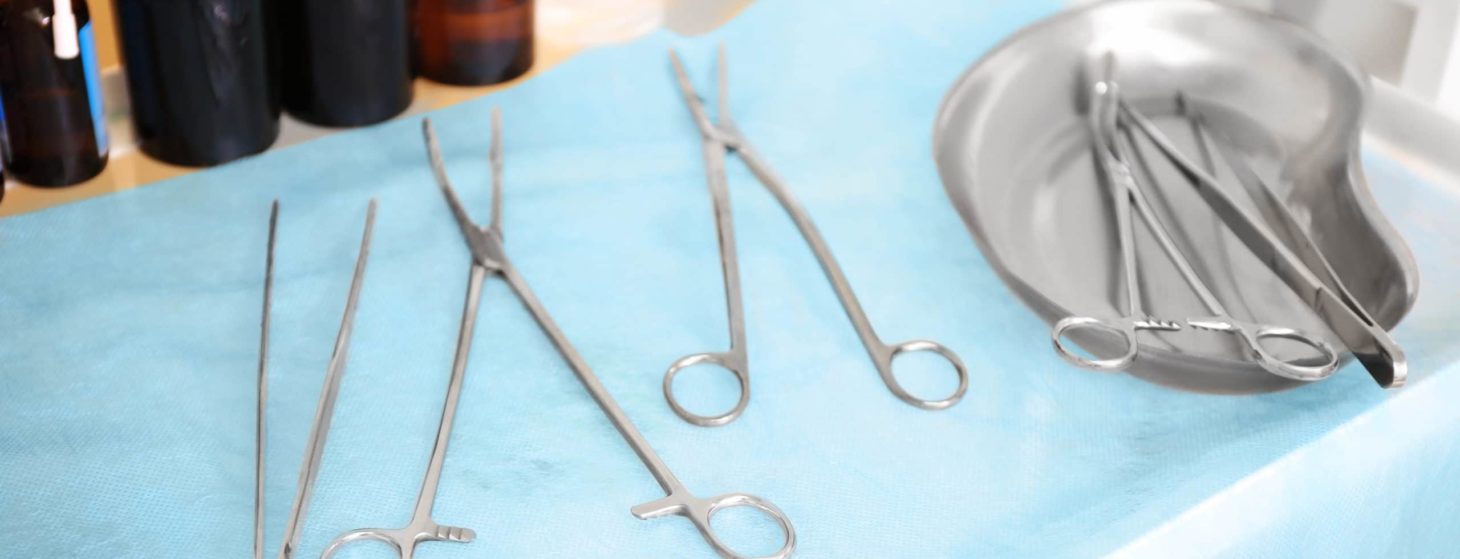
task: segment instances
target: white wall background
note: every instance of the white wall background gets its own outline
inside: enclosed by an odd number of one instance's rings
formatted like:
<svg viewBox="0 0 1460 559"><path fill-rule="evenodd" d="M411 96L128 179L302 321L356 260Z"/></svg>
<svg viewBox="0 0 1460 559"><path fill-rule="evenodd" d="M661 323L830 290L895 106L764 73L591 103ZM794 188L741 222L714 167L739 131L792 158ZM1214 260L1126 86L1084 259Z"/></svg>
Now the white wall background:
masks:
<svg viewBox="0 0 1460 559"><path fill-rule="evenodd" d="M1373 75L1452 115L1460 116L1460 25L1460 0L1222 0L1228 3L1264 10L1319 32L1351 55Z"/></svg>

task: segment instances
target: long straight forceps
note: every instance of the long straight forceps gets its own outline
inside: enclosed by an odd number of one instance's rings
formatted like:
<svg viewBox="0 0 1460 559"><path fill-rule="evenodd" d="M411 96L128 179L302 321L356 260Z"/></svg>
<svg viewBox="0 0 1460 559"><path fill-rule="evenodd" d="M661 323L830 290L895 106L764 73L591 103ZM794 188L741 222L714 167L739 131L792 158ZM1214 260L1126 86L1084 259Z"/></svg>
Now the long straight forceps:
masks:
<svg viewBox="0 0 1460 559"><path fill-rule="evenodd" d="M1273 232L1286 235L1287 243L1277 242L1262 233L1251 217L1216 188L1213 177L1199 175L1189 161L1185 161L1141 114L1133 114L1133 118L1161 150L1194 179L1201 195L1248 247L1256 253L1296 292L1309 294L1313 299L1306 301L1348 347L1382 387L1391 388L1402 386L1407 378L1407 359L1401 347L1372 317L1350 292L1315 242L1269 184L1250 168L1232 146L1233 142L1205 124L1205 117L1191 107L1184 95L1178 93L1177 104L1192 124L1200 147L1214 145L1245 190L1255 198Z"/></svg>
<svg viewBox="0 0 1460 559"><path fill-rule="evenodd" d="M1275 375L1302 381L1315 381L1331 375L1337 366L1337 354L1325 341L1291 328L1240 321L1230 316L1171 238L1166 228L1151 207L1129 167L1132 160L1132 149L1115 135L1121 102L1118 86L1113 79L1114 59L1107 54L1102 75L1092 88L1093 133L1098 150L1097 159L1107 171L1116 201L1116 220L1126 257L1127 274L1133 274L1134 247L1130 211L1134 207L1187 284L1212 316L1187 320L1187 324L1195 328L1229 333L1237 336L1263 369ZM1104 320L1076 317L1057 322L1053 335L1056 347L1065 358L1080 364L1094 363L1069 352L1060 342L1062 335L1075 328L1094 328L1119 332L1129 347L1123 357L1126 364L1133 360L1138 346L1128 317L1122 320L1127 324L1111 324ZM1323 357L1316 366L1284 361L1271 354L1260 341L1273 338L1288 339L1309 347ZM1139 298L1139 290L1132 290L1128 295ZM1100 70L1088 68L1090 74ZM1133 282L1133 276L1128 276L1128 282Z"/></svg>
<svg viewBox="0 0 1460 559"><path fill-rule="evenodd" d="M255 460L254 530L253 555L254 559L264 559L265 444L266 410L268 376L267 371L270 322L277 229L279 210L279 202L276 198L271 205L268 232L260 331L259 358L256 377Z"/></svg>
<svg viewBox="0 0 1460 559"><path fill-rule="evenodd" d="M402 559L411 559L417 546L421 543L431 541L470 543L476 538L472 529L440 525L431 517L473 339L474 327L480 305L481 293L488 271L485 264L474 258L470 267L468 284L451 374L436 438L411 521L406 526L395 529L369 528L353 530L337 536L322 554L321 559L327 559L349 543L359 541L381 541L393 547ZM489 154L492 175L494 199L489 229L499 229L500 203L496 197L500 190L502 159L500 145L500 117L497 111L492 112L492 141Z"/></svg>
<svg viewBox="0 0 1460 559"><path fill-rule="evenodd" d="M377 202L372 199L368 206L364 230L344 312L332 355L329 362L304 457L290 515L285 528L284 539L278 555L279 559L291 559L296 555L298 541L319 469L336 401L347 359L348 348L372 238Z"/></svg>
<svg viewBox="0 0 1460 559"><path fill-rule="evenodd" d="M883 381L893 394L908 404L929 410L944 409L957 403L968 389L968 375L963 362L952 350L934 341L914 340L889 345L879 338L828 245L804 208L743 135L731 118L728 103L725 51L720 47L717 62L718 124L711 122L702 100L693 87L678 54L672 50L669 54L678 83L690 112L702 135L707 180L713 201L725 285L731 342L729 351L694 354L681 358L670 366L663 380L663 392L672 410L683 419L700 426L724 425L739 416L747 404L749 396L749 381L737 256L725 166L726 154L733 151L787 212L811 248L838 297ZM684 409L677 401L672 388L675 375L683 368L703 363L720 365L735 374L740 386L740 397L735 407L727 413L716 416L701 416ZM957 388L946 398L935 400L919 398L904 389L893 373L892 362L900 353L931 351L947 360L953 367L958 379Z"/></svg>
<svg viewBox="0 0 1460 559"><path fill-rule="evenodd" d="M782 559L791 555L796 545L794 529L782 511L769 501L744 493L731 493L704 499L692 495L665 464L621 409L582 357L571 344L505 254L500 220L501 194L500 180L494 180L492 194L493 205L491 222L486 228L479 227L472 221L451 185L431 122L426 119L423 129L430 162L434 175L471 252L476 266L482 268L486 274L500 275L511 287L568 364L590 395L666 492L666 497L633 507L629 511L638 518L645 519L674 515L686 517L693 523L707 543L722 557L733 559L745 558L725 545L715 533L710 519L717 511L734 507L752 507L766 514L780 525L785 539L780 549L766 558ZM499 137L500 120L493 118L494 138Z"/></svg>

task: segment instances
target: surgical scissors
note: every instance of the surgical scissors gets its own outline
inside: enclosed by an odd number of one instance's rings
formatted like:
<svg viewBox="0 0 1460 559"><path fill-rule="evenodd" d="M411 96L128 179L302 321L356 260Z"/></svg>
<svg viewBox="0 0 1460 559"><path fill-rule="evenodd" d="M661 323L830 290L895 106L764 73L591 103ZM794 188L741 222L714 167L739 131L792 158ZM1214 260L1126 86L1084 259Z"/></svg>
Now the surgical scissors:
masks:
<svg viewBox="0 0 1460 559"><path fill-rule="evenodd" d="M475 532L468 528L439 525L431 516L467 365L483 287L488 271L484 263L474 258L470 267L468 284L451 374L436 438L412 518L406 526L395 529L369 528L353 530L337 536L324 551L320 559L327 559L351 542L369 540L380 541L392 546L402 559L411 559L417 546L426 541L444 541L470 543L475 539ZM502 164L500 129L500 113L495 109L492 113L491 145L489 149L489 159L492 175L494 199L489 229L499 229L500 205L499 198Z"/></svg>
<svg viewBox="0 0 1460 559"><path fill-rule="evenodd" d="M565 360L590 395L665 491L667 496L631 508L630 512L640 520L672 515L684 516L693 523L707 543L722 557L733 559L744 558L718 539L710 520L715 513L726 508L752 507L768 515L780 526L785 539L783 545L767 558L782 559L791 555L796 545L794 529L785 514L771 502L745 493L724 494L706 499L693 496L661 459L621 409L580 354L575 349L505 254L500 218L501 180L494 180L492 188L492 219L487 227L479 227L473 222L451 186L431 120L424 120L423 132L433 173L477 266L486 274L499 275L506 281ZM500 123L494 118L494 138L500 137Z"/></svg>
<svg viewBox="0 0 1460 559"><path fill-rule="evenodd" d="M732 421L743 412L749 400L749 374L737 256L725 165L727 153L734 152L787 212L811 248L838 297L883 381L893 394L908 404L924 409L936 410L951 407L963 397L968 387L968 375L963 362L952 350L934 341L916 340L887 344L879 338L828 245L805 209L747 140L729 114L725 48L720 46L717 62L718 124L711 122L702 100L693 87L678 54L672 49L669 54L676 78L691 115L701 133L707 180L713 203L720 251L730 333L729 351L692 354L675 361L665 373L662 389L672 411L688 422L702 426L718 426ZM740 396L734 408L724 414L705 416L688 411L676 399L673 389L673 379L683 368L705 363L719 365L734 374L739 384ZM892 362L899 354L923 351L936 353L952 364L958 380L957 388L946 398L935 400L919 398L906 391L893 374Z"/></svg>
<svg viewBox="0 0 1460 559"><path fill-rule="evenodd" d="M1170 322L1151 319L1141 314L1131 209L1136 209L1164 252L1212 316L1186 320L1193 328L1235 334L1263 369L1277 376L1304 381L1320 380L1332 374L1337 366L1337 354L1325 341L1291 328L1241 321L1231 317L1175 244L1167 229L1152 209L1130 168L1131 148L1116 136L1121 104L1119 86L1114 80L1114 57L1107 53L1100 68L1092 61L1087 61L1087 73L1092 79L1089 122L1096 151L1096 159L1114 195L1116 222L1124 262L1129 314L1115 321L1088 317L1069 317L1057 322L1051 334L1055 347L1062 357L1078 365L1103 370L1123 369L1135 360L1139 346L1135 336L1136 330L1177 330L1180 326ZM1096 329L1118 333L1126 345L1126 351L1118 358L1089 360L1068 350L1061 341L1064 336L1082 329ZM1322 356L1316 366L1283 361L1270 353L1261 341L1274 338L1288 339L1309 347Z"/></svg>
<svg viewBox="0 0 1460 559"><path fill-rule="evenodd" d="M298 540L312 494L313 486L318 473L347 359L348 348L372 238L377 204L373 198L368 205L364 230L342 319L332 355L327 367L324 381L300 472L300 476L279 554L279 559L292 559L297 551Z"/></svg>

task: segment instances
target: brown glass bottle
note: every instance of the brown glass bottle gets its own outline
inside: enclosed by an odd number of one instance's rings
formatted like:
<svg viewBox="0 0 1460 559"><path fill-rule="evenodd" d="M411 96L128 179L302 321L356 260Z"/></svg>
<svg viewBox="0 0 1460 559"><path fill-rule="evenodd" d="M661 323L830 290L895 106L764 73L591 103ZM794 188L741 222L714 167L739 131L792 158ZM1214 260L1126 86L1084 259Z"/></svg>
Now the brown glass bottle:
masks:
<svg viewBox="0 0 1460 559"><path fill-rule="evenodd" d="M211 166L266 150L279 134L280 100L265 41L266 17L260 0L114 0L116 10L138 145L146 154L169 163L191 166Z"/></svg>
<svg viewBox="0 0 1460 559"><path fill-rule="evenodd" d="M412 101L414 72L412 68L410 10L405 0L282 0L274 4L283 77L281 81L284 109L303 121L325 126L362 126L386 120L404 111Z"/></svg>
<svg viewBox="0 0 1460 559"><path fill-rule="evenodd" d="M0 131L6 138L4 153L5 166L14 177L25 183L38 186L65 186L85 181L101 172L107 161L107 144L96 56L87 3L83 0L72 0L72 12L75 16L80 54L71 58L57 57L52 25L54 0L0 0Z"/></svg>
<svg viewBox="0 0 1460 559"><path fill-rule="evenodd" d="M528 71L533 63L533 0L416 0L415 15L418 67L420 75L434 81L458 85L485 85L503 82L520 76Z"/></svg>

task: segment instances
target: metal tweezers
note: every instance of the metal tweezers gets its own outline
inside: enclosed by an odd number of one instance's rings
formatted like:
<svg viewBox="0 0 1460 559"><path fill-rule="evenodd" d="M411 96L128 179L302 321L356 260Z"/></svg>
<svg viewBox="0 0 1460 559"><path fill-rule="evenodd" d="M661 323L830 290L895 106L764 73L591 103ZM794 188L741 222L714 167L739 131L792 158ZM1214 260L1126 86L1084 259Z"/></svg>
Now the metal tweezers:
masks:
<svg viewBox="0 0 1460 559"><path fill-rule="evenodd" d="M1148 118L1122 101L1119 109L1186 177L1212 210L1243 243L1255 255L1313 310L1340 339L1382 388L1396 388L1403 385L1407 377L1407 360L1403 351L1388 332L1374 320L1349 292L1330 264L1284 204L1261 179L1221 142L1210 142L1216 144L1246 190L1256 194L1258 205L1269 207L1263 218L1256 217L1240 206L1223 190L1218 180L1184 155L1164 133ZM1201 117L1195 123L1199 143L1207 144ZM1288 234L1288 244L1273 232L1275 228ZM1184 96L1178 96L1178 106L1190 111Z"/></svg>
<svg viewBox="0 0 1460 559"><path fill-rule="evenodd" d="M291 559L296 555L298 541L319 469L347 358L347 353L370 247L377 205L372 198L367 209L364 230L340 327L331 358L327 367L324 381L300 471L299 480L278 557L282 559Z"/></svg>

